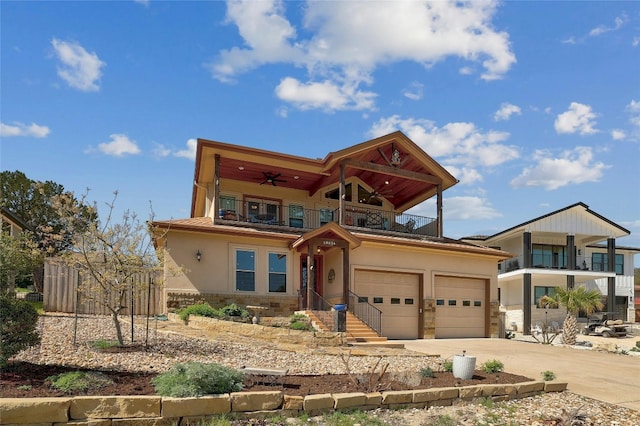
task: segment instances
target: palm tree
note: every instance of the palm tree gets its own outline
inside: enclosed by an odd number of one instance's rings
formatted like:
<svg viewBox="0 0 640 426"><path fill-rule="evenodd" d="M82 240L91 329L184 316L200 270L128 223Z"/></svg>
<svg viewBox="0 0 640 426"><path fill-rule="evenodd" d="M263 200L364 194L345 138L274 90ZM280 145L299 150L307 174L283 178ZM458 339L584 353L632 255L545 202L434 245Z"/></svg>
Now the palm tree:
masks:
<svg viewBox="0 0 640 426"><path fill-rule="evenodd" d="M560 306L567 308L567 314L563 325L562 336L564 344L573 345L576 343L578 331L577 320L576 316L581 311L589 315L598 310L602 309L604 305L601 299L601 293L597 290L588 290L583 286L579 286L571 289L567 289L557 286L552 294L543 296L539 301L539 306L543 307L556 308Z"/></svg>

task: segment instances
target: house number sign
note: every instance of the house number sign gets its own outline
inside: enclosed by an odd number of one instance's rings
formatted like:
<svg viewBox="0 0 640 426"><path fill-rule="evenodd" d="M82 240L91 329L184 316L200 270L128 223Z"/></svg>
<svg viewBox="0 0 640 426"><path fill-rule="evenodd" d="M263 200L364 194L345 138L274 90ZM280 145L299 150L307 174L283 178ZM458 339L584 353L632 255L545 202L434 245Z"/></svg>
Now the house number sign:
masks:
<svg viewBox="0 0 640 426"><path fill-rule="evenodd" d="M337 245L336 241L332 240L323 240L322 245L324 246L328 246L332 247Z"/></svg>

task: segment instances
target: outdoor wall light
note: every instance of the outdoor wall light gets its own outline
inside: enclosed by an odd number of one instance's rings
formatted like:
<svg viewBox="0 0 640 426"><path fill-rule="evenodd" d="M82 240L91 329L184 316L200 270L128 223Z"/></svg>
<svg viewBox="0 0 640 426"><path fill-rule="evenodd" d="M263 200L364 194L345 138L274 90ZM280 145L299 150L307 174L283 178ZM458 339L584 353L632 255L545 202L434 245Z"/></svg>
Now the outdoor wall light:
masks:
<svg viewBox="0 0 640 426"><path fill-rule="evenodd" d="M199 248L196 253L196 258L199 263L201 260L201 256L202 258L201 252L199 250Z"/></svg>

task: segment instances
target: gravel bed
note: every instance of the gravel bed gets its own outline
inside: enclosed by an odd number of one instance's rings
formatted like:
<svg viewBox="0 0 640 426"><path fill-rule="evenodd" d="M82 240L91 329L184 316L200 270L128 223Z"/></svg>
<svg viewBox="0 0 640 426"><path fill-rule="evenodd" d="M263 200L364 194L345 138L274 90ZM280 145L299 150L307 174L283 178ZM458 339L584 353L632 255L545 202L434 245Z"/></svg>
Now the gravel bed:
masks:
<svg viewBox="0 0 640 426"><path fill-rule="evenodd" d="M298 352L281 350L271 343L253 339L242 339L238 341L206 339L182 336L174 333L159 332L150 327L146 349L113 353L96 351L90 345L97 340L116 340L114 322L108 317L78 317L74 339L74 317L62 315L40 316L39 328L42 339L41 344L24 351L12 359L49 365L59 365L97 369L150 372L164 372L176 363L193 362L214 362L234 368L248 367L261 368L289 368L289 374L346 374L346 366L341 357L335 354L326 354L321 348L305 352L303 357ZM420 369L429 367L435 370L440 367L440 359L421 356L389 356L376 354L376 356L351 356L347 362L352 373L365 373L378 363L381 355L389 364L387 372L421 371ZM145 344L146 329L137 325L134 329L134 343ZM122 326L125 343L131 341L130 324L123 321ZM348 352L344 350L345 359Z"/></svg>
<svg viewBox="0 0 640 426"><path fill-rule="evenodd" d="M336 354L324 354L322 349L305 352L303 357L299 352L282 350L269 343L256 340L246 341L215 340L189 337L157 331L151 326L148 333L143 327L134 326L134 343L139 345L147 340L147 348L115 353L95 351L90 344L98 339L115 340L115 330L112 320L108 317L80 316L74 328L74 317L66 315L48 315L40 317L38 326L42 337L42 343L15 356L14 360L52 365L56 364L83 368L154 372L164 372L176 363L192 361L215 362L235 368L246 366L256 367L289 368L290 374L346 374L345 363ZM590 399L568 392L546 394L534 397L497 403L488 402L464 403L449 407L438 407L392 411L379 409L370 412L371 417L376 417L390 425L420 425L433 424L446 415L452 422L439 424L471 425L484 424L525 425L640 425L640 412ZM366 372L376 364L381 356L389 363L388 372L418 371L425 367L440 368L441 359L421 356L383 355L372 356L352 356L349 360L350 372ZM125 341L131 341L130 324L122 322Z"/></svg>

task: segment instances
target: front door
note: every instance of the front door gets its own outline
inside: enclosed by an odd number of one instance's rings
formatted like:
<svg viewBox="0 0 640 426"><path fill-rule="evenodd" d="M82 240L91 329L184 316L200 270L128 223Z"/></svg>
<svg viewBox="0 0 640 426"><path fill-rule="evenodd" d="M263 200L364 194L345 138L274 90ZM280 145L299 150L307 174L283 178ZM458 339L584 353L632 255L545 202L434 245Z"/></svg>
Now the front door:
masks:
<svg viewBox="0 0 640 426"><path fill-rule="evenodd" d="M308 256L304 253L301 257L301 274L299 294L300 294L300 309L304 309L308 308L307 292L308 286L312 284L309 279L308 272ZM314 256L314 270L313 272L315 276L315 292L322 297L323 294L323 280L322 282L323 274L323 257L318 255Z"/></svg>

